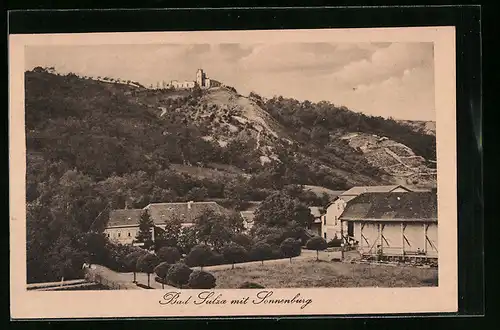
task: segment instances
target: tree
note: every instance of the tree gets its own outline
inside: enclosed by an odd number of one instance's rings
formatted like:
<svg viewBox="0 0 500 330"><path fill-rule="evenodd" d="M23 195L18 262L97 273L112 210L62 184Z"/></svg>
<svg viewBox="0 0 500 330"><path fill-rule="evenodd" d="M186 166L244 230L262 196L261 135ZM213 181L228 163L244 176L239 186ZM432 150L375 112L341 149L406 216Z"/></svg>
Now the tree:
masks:
<svg viewBox="0 0 500 330"><path fill-rule="evenodd" d="M210 258L213 256L213 253L209 246L204 244L199 244L191 249L185 260L185 261L187 265L192 267L196 266L200 266L200 270L209 263Z"/></svg>
<svg viewBox="0 0 500 330"><path fill-rule="evenodd" d="M182 224L182 220L176 215L171 218L165 222L165 226L163 235L162 240L166 246L177 246L179 237L181 234Z"/></svg>
<svg viewBox="0 0 500 330"><path fill-rule="evenodd" d="M155 255L150 253L146 253L146 254L138 258L137 265L137 269L142 272L146 273L148 277L148 287L150 287L150 274L154 273L155 268L160 262L159 258Z"/></svg>
<svg viewBox="0 0 500 330"><path fill-rule="evenodd" d="M190 274L188 282L190 288L195 289L211 289L215 287L216 285L216 278L210 273L204 271L200 271L196 270Z"/></svg>
<svg viewBox="0 0 500 330"><path fill-rule="evenodd" d="M280 248L280 249L282 253L285 257L290 258L290 264L291 262L293 257L299 256L301 252L301 242L292 238L287 238L281 243Z"/></svg>
<svg viewBox="0 0 500 330"><path fill-rule="evenodd" d="M166 262L170 264L174 264L180 260L181 256L177 248L173 247L163 247L158 250L157 254L160 260L161 261Z"/></svg>
<svg viewBox="0 0 500 330"><path fill-rule="evenodd" d="M137 235L136 240L137 242L144 243L145 246L151 243L152 241L152 235L151 231L153 226L154 225L149 213L147 210L144 210L141 215L139 223L139 231Z"/></svg>
<svg viewBox="0 0 500 330"><path fill-rule="evenodd" d="M258 260L262 262L262 266L264 264L264 260L270 259L272 255L272 246L264 242L257 242L253 247L250 252L251 257L256 260Z"/></svg>
<svg viewBox="0 0 500 330"><path fill-rule="evenodd" d="M234 269L234 264L236 263L243 262L247 259L248 255L247 252L244 247L241 246L235 243L230 243L223 247L223 253L224 259L228 262L232 264L232 269Z"/></svg>
<svg viewBox="0 0 500 330"><path fill-rule="evenodd" d="M249 235L242 233L236 233L232 238L232 242L233 242L243 247L249 252L253 245L253 241L252 239Z"/></svg>
<svg viewBox="0 0 500 330"><path fill-rule="evenodd" d="M287 194L279 191L266 198L261 204L255 213L255 223L259 225L265 225L271 227L283 227L292 221L296 222L306 229L313 222L313 217L308 207L297 199L292 198Z"/></svg>
<svg viewBox="0 0 500 330"><path fill-rule="evenodd" d="M134 278L133 279L133 283L137 282L136 278L137 266L138 259L144 255L145 255L145 252L139 251L134 251L125 256L124 261L126 268L127 266L127 271L132 271L133 273Z"/></svg>
<svg viewBox="0 0 500 330"><path fill-rule="evenodd" d="M198 244L198 243L195 227L185 227L181 229L180 235L178 239L178 246L182 253L187 254L191 251L192 248Z"/></svg>
<svg viewBox="0 0 500 330"><path fill-rule="evenodd" d="M194 227L196 232L197 239L205 244L209 244L215 248L218 252L223 245L231 241L231 237L236 233L240 225L243 226L243 221L241 217L237 217L233 214L225 214L217 213L212 210L207 210L195 219Z"/></svg>
<svg viewBox="0 0 500 330"><path fill-rule="evenodd" d="M311 250L316 250L317 254L317 260L319 260L319 253L320 249L321 251L325 250L328 246L327 242L321 237L317 236L315 236L308 240L306 244L306 247Z"/></svg>
<svg viewBox="0 0 500 330"><path fill-rule="evenodd" d="M162 290L164 287L164 283L167 279L168 272L170 269L172 265L167 262L162 262L156 266L154 270L154 272L158 277L162 279Z"/></svg>
<svg viewBox="0 0 500 330"><path fill-rule="evenodd" d="M189 277L192 272L192 270L186 265L182 263L178 263L171 266L167 274L167 279L173 284L177 286L181 286L187 284L189 280Z"/></svg>

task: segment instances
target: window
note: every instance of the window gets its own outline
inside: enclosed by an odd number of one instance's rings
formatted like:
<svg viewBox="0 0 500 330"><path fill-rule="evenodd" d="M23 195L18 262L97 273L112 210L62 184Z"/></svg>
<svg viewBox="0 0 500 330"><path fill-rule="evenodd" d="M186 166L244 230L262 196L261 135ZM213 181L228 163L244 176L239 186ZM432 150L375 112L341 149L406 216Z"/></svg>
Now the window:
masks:
<svg viewBox="0 0 500 330"><path fill-rule="evenodd" d="M122 236L121 235L121 233L118 233L118 237Z"/></svg>
<svg viewBox="0 0 500 330"><path fill-rule="evenodd" d="M323 216L323 224L326 225L326 216Z"/></svg>
<svg viewBox="0 0 500 330"><path fill-rule="evenodd" d="M337 216L334 217L335 221L335 225L337 225Z"/></svg>
<svg viewBox="0 0 500 330"><path fill-rule="evenodd" d="M327 233L325 231L324 236L325 241L327 238Z"/></svg>
<svg viewBox="0 0 500 330"><path fill-rule="evenodd" d="M108 232L107 235L108 239L110 236L110 234Z"/></svg>
<svg viewBox="0 0 500 330"><path fill-rule="evenodd" d="M128 237L131 237L131 233L129 231L128 233Z"/></svg>

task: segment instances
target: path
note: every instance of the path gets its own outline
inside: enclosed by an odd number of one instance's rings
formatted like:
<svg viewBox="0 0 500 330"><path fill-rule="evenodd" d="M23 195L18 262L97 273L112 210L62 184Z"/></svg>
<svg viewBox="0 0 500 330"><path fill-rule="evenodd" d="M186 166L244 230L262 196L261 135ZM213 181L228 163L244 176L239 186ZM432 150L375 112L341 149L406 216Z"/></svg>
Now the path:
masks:
<svg viewBox="0 0 500 330"><path fill-rule="evenodd" d="M341 259L341 252L339 251L330 252L326 251L319 251L319 259L331 261L333 259ZM292 262L296 260L316 260L316 251L310 250L302 250L301 255L293 258ZM233 265L229 264L225 264L223 265L209 266L203 267L204 272L205 271L231 269ZM262 261L254 261L250 262L240 263L234 265L235 268L240 268L249 267L262 264ZM287 257L283 259L276 259L263 261L265 265L273 264L277 264L290 263L290 261ZM193 268L198 269L199 267Z"/></svg>
<svg viewBox="0 0 500 330"><path fill-rule="evenodd" d="M101 265L92 265L92 271L99 275L104 279L103 284L111 282L116 285L119 285L120 289L144 289L132 283L134 277L132 272L124 273L119 273ZM336 259L340 260L341 255L341 251L319 251L319 259L331 261L332 259ZM303 249L300 256L294 257L292 261L305 260L316 260L316 251ZM220 265L203 267L204 271L231 269L233 265L229 264ZM148 278L146 273L136 273L136 279L138 283L147 286ZM263 261L265 265L274 264L285 264L290 262L288 258ZM254 261L243 263L235 264L235 268L250 267L256 265L260 265L262 261ZM154 289L162 289L162 284L155 281L155 274L150 274L150 286ZM163 289L168 289L177 290L177 288L171 286L165 285ZM193 267L192 270L199 269L199 267Z"/></svg>
<svg viewBox="0 0 500 330"><path fill-rule="evenodd" d="M133 283L133 279L134 277L132 272L128 273L122 273L116 272L106 267L99 265L93 265L98 273L105 279L116 283L125 288L123 289L143 289ZM136 273L136 279L138 283L147 286L148 282L148 278L146 273ZM150 286L155 289L162 289L162 284L155 281L155 274L150 274ZM165 289L169 288L174 289L176 288L169 286L165 285Z"/></svg>

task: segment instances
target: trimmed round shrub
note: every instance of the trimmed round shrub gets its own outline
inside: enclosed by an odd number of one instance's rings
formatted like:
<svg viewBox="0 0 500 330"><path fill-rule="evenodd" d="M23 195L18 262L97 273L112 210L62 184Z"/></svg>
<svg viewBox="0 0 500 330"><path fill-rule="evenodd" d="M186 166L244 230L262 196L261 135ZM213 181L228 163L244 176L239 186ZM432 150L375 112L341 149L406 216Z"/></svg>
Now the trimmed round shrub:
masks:
<svg viewBox="0 0 500 330"><path fill-rule="evenodd" d="M232 264L232 268L234 268L234 264L237 263L246 261L248 257L248 254L245 248L235 243L229 243L228 245L224 246L223 250L223 254L224 258L227 262Z"/></svg>
<svg viewBox="0 0 500 330"><path fill-rule="evenodd" d="M155 267L154 272L156 275L162 279L166 279L168 272L172 266L172 265L166 262L163 262L161 263Z"/></svg>
<svg viewBox="0 0 500 330"><path fill-rule="evenodd" d="M264 242L257 242L252 248L250 252L250 255L253 260L260 261L263 263L264 260L267 260L272 258L272 247L268 244Z"/></svg>
<svg viewBox="0 0 500 330"><path fill-rule="evenodd" d="M176 285L183 285L188 283L190 274L192 273L192 270L186 265L182 263L178 263L173 265L172 265L167 273L167 279L172 283Z"/></svg>
<svg viewBox="0 0 500 330"><path fill-rule="evenodd" d="M308 240L306 244L306 247L311 250L315 250L317 253L317 260L319 260L319 253L320 249L321 251L325 250L328 246L327 242L322 238L322 237L316 236Z"/></svg>
<svg viewBox="0 0 500 330"><path fill-rule="evenodd" d="M209 263L210 258L212 258L214 254L212 250L211 250L209 246L202 244L194 246L187 256L185 260L186 264L187 265L191 267L200 266L200 267L207 266Z"/></svg>
<svg viewBox="0 0 500 330"><path fill-rule="evenodd" d="M241 289L250 289L263 288L265 287L261 285L253 282L244 282L238 287Z"/></svg>
<svg viewBox="0 0 500 330"><path fill-rule="evenodd" d="M210 257L206 266L210 266L226 264L227 263L223 255L215 252L212 253L214 254Z"/></svg>
<svg viewBox="0 0 500 330"><path fill-rule="evenodd" d="M146 254L138 258L137 263L137 270L141 272L143 272L149 274L153 273L155 268L160 262L157 256L153 254L149 253L146 253Z"/></svg>
<svg viewBox="0 0 500 330"><path fill-rule="evenodd" d="M330 240L327 244L328 247L341 247L342 242L343 241L335 236L332 240Z"/></svg>
<svg viewBox="0 0 500 330"><path fill-rule="evenodd" d="M155 254L147 253L145 255L140 257L137 261L137 270L148 274L148 288L150 285L150 274L153 273L155 268L160 262L158 258Z"/></svg>
<svg viewBox="0 0 500 330"><path fill-rule="evenodd" d="M215 287L216 285L216 279L211 273L203 271L195 270L190 274L188 282L190 288L195 289L211 289Z"/></svg>
<svg viewBox="0 0 500 330"><path fill-rule="evenodd" d="M166 262L170 264L174 264L180 260L181 256L179 250L175 247L163 247L158 250L157 254L160 260L164 262Z"/></svg>
<svg viewBox="0 0 500 330"><path fill-rule="evenodd" d="M301 251L301 244L300 240L296 240L292 238L287 238L281 243L280 248L281 251L284 257L290 258L290 263L292 258L300 255Z"/></svg>

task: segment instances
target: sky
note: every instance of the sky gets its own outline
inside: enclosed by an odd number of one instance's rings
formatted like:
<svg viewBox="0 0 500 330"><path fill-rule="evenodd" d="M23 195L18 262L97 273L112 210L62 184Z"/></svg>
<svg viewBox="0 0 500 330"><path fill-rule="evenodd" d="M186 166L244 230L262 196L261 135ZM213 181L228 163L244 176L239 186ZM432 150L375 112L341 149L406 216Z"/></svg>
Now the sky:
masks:
<svg viewBox="0 0 500 330"><path fill-rule="evenodd" d="M209 77L236 88L240 94L247 95L252 91L266 97L277 95L315 102L323 100L369 115L411 120L435 120L434 91L434 60L432 43L300 43L247 44L190 44L122 45L48 46L30 46L26 51L26 69L30 70L36 66L53 67L60 73L72 72L81 75L107 77L138 81L147 86L161 81L180 80L195 80L196 69L202 68Z"/></svg>

